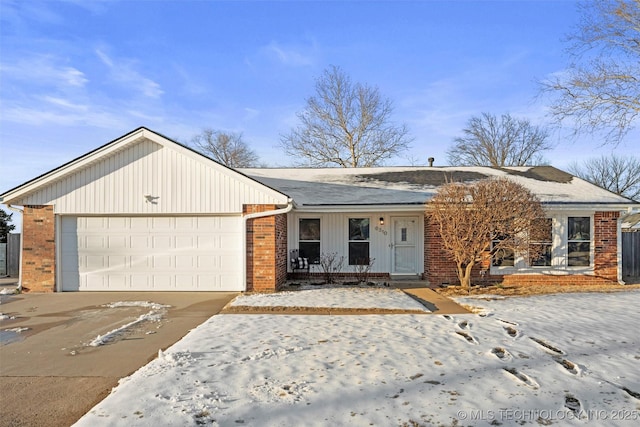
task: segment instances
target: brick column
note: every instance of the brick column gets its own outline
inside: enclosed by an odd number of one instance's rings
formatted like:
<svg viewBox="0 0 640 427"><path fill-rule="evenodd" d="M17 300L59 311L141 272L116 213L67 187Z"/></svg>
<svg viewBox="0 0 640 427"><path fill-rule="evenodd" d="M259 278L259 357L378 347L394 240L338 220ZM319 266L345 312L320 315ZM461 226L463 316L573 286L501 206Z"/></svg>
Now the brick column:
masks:
<svg viewBox="0 0 640 427"><path fill-rule="evenodd" d="M432 220L427 212L424 224L425 229L424 232L424 276L429 281L430 285L453 284L459 283L455 262L451 259L449 253L444 249L438 225Z"/></svg>
<svg viewBox="0 0 640 427"><path fill-rule="evenodd" d="M594 216L594 275L602 278L606 280L617 281L618 266L617 223L619 212L613 211L607 212L596 212Z"/></svg>
<svg viewBox="0 0 640 427"><path fill-rule="evenodd" d="M56 252L55 243L55 223L53 206L26 205L23 211L23 250L21 259L22 277L22 289L26 292L55 292L55 256Z"/></svg>
<svg viewBox="0 0 640 427"><path fill-rule="evenodd" d="M274 292L285 282L287 269L287 249L286 214L276 215L247 220L246 249L247 291L266 292ZM244 215L257 212L263 212L277 209L275 205L244 205L243 210Z"/></svg>

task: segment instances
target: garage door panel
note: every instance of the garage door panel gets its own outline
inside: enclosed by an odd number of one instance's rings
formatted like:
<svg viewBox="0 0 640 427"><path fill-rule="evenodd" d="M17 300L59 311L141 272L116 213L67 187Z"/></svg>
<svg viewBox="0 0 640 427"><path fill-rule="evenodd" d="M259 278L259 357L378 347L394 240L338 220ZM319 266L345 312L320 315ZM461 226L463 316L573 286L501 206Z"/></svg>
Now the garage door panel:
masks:
<svg viewBox="0 0 640 427"><path fill-rule="evenodd" d="M198 240L193 236L176 236L175 241L175 247L178 249L189 249L195 247L200 247L196 244L193 244L195 243L193 242Z"/></svg>
<svg viewBox="0 0 640 427"><path fill-rule="evenodd" d="M149 237L146 235L131 235L129 239L130 248L135 249L143 249L145 250L150 248L149 241Z"/></svg>
<svg viewBox="0 0 640 427"><path fill-rule="evenodd" d="M100 270L105 268L105 256L88 256L84 257L85 262L80 265L84 267L89 270L96 270L100 269ZM81 261L84 258L80 258Z"/></svg>
<svg viewBox="0 0 640 427"><path fill-rule="evenodd" d="M148 275L144 275L132 274L130 277L131 282L130 283L132 289L148 289L149 287L149 279Z"/></svg>
<svg viewBox="0 0 640 427"><path fill-rule="evenodd" d="M150 266L149 261L149 257L145 255L133 255L129 257L129 259L130 265L132 269L148 269Z"/></svg>
<svg viewBox="0 0 640 427"><path fill-rule="evenodd" d="M175 257L175 265L177 269L192 269L194 266L195 257L187 255L179 255Z"/></svg>
<svg viewBox="0 0 640 427"><path fill-rule="evenodd" d="M111 274L108 277L108 285L109 289L115 289L113 290L122 289L130 289L130 288L127 284L126 276L123 275Z"/></svg>
<svg viewBox="0 0 640 427"><path fill-rule="evenodd" d="M62 217L61 230L62 243L61 248L62 290L229 290L242 290L240 217Z"/></svg>
<svg viewBox="0 0 640 427"><path fill-rule="evenodd" d="M155 229L168 229L172 227L172 218L152 218L152 228Z"/></svg>
<svg viewBox="0 0 640 427"><path fill-rule="evenodd" d="M120 236L109 236L108 239L107 243L107 247L112 250L125 249L127 248L127 236L123 235L118 235Z"/></svg>

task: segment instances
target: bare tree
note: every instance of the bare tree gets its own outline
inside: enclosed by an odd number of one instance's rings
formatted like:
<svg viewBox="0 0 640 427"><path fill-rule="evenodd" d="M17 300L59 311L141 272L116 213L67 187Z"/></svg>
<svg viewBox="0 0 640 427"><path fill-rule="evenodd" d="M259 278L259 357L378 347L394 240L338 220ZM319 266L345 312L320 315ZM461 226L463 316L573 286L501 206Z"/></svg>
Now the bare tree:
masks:
<svg viewBox="0 0 640 427"><path fill-rule="evenodd" d="M571 163L568 168L571 173L583 179L617 194L633 200L640 201L640 158L632 156L627 156L623 157L613 154L589 159L580 164L576 162Z"/></svg>
<svg viewBox="0 0 640 427"><path fill-rule="evenodd" d="M11 224L13 213L9 213L4 210L0 208L0 243L6 243L8 234L15 229L15 225Z"/></svg>
<svg viewBox="0 0 640 427"><path fill-rule="evenodd" d="M546 129L531 124L529 120L523 119L517 119L508 114L503 114L500 118L488 113L482 113L481 117L471 117L463 131L463 136L454 139L454 146L447 151L448 160L451 165L474 166L491 166L495 167L512 166L538 165L544 162L540 153L554 147L547 141L548 135Z"/></svg>
<svg viewBox="0 0 640 427"><path fill-rule="evenodd" d="M601 0L580 2L581 21L576 29L576 33L568 37L568 51L570 63L566 70L541 83L542 94L552 94L550 113L557 123L570 122L574 127L574 136L583 133L604 132L605 142L615 145L621 142L637 121L640 113L640 0Z"/></svg>
<svg viewBox="0 0 640 427"><path fill-rule="evenodd" d="M391 101L381 96L377 88L357 83L352 83L350 77L338 67L331 65L315 83L316 95L306 99L306 108L297 115L300 125L281 137L281 146L288 155L298 159L297 163L312 166L364 167L380 165L386 160L407 150L411 141L405 125L395 125L390 122L393 110Z"/></svg>
<svg viewBox="0 0 640 427"><path fill-rule="evenodd" d="M456 264L458 277L463 288L470 289L472 268L489 252L493 256L503 253L527 253L530 259L536 259L542 249L540 245L529 244L540 240L544 233L543 224L544 212L538 199L525 187L506 178L491 178L478 181L470 184L450 183L443 186L429 203L427 214L438 225L443 246Z"/></svg>
<svg viewBox="0 0 640 427"><path fill-rule="evenodd" d="M195 135L192 139L191 145L199 151L220 163L232 168L254 167L258 165L258 155L242 140L242 134L220 131L206 128L199 134Z"/></svg>

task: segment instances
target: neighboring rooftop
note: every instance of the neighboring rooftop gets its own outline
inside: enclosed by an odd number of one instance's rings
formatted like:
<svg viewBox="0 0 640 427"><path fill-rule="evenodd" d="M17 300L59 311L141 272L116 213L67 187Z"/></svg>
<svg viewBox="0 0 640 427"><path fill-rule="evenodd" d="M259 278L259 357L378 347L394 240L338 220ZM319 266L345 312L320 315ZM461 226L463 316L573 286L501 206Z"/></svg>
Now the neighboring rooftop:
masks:
<svg viewBox="0 0 640 427"><path fill-rule="evenodd" d="M468 182L491 177L508 177L521 184L538 196L544 204L616 204L627 205L635 203L551 166L539 166L537 167L516 167L502 168L480 167L389 167L367 168L328 168L238 169L244 174L291 197L300 206L365 205L416 205L423 204L434 196L440 186L448 182Z"/></svg>

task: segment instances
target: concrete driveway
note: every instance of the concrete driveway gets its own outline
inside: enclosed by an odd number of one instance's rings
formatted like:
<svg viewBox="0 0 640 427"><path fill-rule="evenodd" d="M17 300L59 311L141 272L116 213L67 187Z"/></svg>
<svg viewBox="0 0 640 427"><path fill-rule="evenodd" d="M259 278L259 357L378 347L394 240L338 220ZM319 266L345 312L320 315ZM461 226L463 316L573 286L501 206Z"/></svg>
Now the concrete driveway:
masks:
<svg viewBox="0 0 640 427"><path fill-rule="evenodd" d="M159 349L165 349L183 337L189 331L220 311L237 293L163 292L80 292L72 293L1 295L0 312L11 318L0 321L4 344L0 342L0 407L2 411L1 426L58 426L71 425L98 402L104 398L120 379L130 374L156 357ZM149 314L156 320L144 320L123 330L103 345L95 346L88 345L97 338ZM146 301L171 306L162 308L139 305L110 307L106 304L127 301Z"/></svg>

